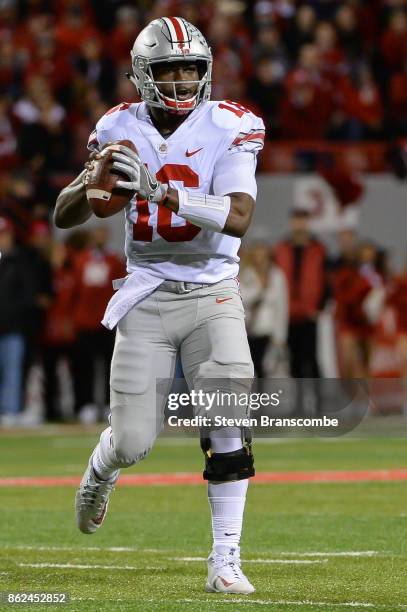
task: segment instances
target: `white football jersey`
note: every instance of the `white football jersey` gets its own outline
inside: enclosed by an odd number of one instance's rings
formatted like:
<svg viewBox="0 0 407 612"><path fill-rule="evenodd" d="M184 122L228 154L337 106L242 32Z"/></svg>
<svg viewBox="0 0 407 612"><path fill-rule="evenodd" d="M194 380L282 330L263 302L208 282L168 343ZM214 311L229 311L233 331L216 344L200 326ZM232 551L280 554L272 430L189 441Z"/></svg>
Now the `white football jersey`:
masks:
<svg viewBox="0 0 407 612"><path fill-rule="evenodd" d="M200 104L170 136L164 138L153 125L145 103L123 103L112 109L100 119L89 139L88 149L98 148L111 141L128 140L134 143L141 159L159 180L176 189L222 196L234 192L245 192L256 198L255 170L257 153L262 149L264 140L264 125L262 120L237 103L228 101L219 102L211 101ZM130 201L125 210L126 226L125 250L127 259L127 269L130 274L136 267L146 267L154 274L166 279L202 283L213 283L237 276L239 259L237 255L240 244L240 239L197 227L164 207L135 197Z"/></svg>

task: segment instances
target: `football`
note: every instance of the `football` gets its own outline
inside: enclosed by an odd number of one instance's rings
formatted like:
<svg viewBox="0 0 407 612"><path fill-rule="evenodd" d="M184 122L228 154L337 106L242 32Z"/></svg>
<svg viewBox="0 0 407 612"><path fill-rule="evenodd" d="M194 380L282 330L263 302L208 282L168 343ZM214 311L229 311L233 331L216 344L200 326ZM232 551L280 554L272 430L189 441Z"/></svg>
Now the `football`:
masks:
<svg viewBox="0 0 407 612"><path fill-rule="evenodd" d="M112 165L114 161L112 157L113 152L119 150L119 145L124 145L136 152L138 151L132 142L128 140L122 140L114 143L105 148L90 162L86 182L86 193L88 201L94 213L97 217L104 218L114 215L123 209L134 195L135 192L116 187L117 180L128 180L127 176L117 171L112 171Z"/></svg>

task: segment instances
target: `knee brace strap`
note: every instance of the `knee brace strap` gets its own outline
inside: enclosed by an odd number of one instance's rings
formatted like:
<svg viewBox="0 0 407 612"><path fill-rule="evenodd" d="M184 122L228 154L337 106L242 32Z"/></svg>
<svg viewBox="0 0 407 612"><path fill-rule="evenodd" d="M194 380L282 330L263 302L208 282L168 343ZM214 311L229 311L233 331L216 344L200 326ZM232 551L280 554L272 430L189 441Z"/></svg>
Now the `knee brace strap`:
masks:
<svg viewBox="0 0 407 612"><path fill-rule="evenodd" d="M236 451L225 453L211 453L210 448L206 449L202 446L205 456L205 469L203 473L203 479L218 482L236 481L249 478L255 475L254 464L254 460L250 444Z"/></svg>

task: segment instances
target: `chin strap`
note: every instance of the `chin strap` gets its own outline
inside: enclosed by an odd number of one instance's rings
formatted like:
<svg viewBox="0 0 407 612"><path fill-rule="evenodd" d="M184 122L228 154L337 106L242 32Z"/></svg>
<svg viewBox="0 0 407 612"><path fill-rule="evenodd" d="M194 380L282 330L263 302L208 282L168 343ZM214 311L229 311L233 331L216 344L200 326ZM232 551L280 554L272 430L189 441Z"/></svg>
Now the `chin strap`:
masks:
<svg viewBox="0 0 407 612"><path fill-rule="evenodd" d="M155 86L155 90L157 93L159 98L165 106L165 110L171 113L176 114L185 114L195 109L197 105L197 101L199 94L199 90L195 95L190 98L186 100L177 100L176 97L175 85L173 82L174 92L174 97L170 97L166 96L160 92L157 86ZM137 82L134 76L127 72L126 76L130 81L136 88L140 94ZM147 104L153 102L153 100L149 100L142 98Z"/></svg>
<svg viewBox="0 0 407 612"><path fill-rule="evenodd" d="M179 100L166 96L157 90L160 98L164 103L170 112L173 112L179 114L184 114L189 112L193 110L196 106L197 98L198 94L196 94L190 98L186 100Z"/></svg>

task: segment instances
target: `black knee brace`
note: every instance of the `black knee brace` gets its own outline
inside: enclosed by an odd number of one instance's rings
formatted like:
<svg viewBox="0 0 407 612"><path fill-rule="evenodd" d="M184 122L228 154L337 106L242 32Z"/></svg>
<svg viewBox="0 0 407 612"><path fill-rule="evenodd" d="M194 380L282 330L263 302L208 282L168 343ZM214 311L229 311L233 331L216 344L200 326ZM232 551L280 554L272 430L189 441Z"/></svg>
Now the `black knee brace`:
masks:
<svg viewBox="0 0 407 612"><path fill-rule="evenodd" d="M205 456L205 469L203 473L203 478L210 481L219 482L235 481L249 478L255 475L254 460L252 452L251 434L245 429L243 447L239 450L226 453L212 453L210 446L210 437L201 437L201 448Z"/></svg>

